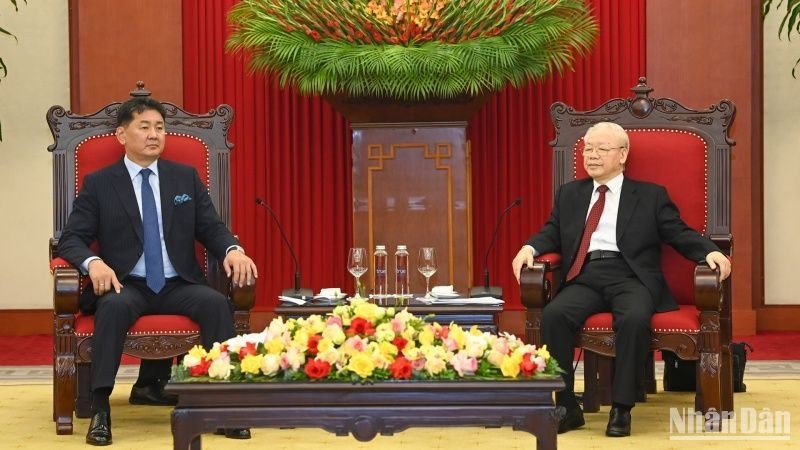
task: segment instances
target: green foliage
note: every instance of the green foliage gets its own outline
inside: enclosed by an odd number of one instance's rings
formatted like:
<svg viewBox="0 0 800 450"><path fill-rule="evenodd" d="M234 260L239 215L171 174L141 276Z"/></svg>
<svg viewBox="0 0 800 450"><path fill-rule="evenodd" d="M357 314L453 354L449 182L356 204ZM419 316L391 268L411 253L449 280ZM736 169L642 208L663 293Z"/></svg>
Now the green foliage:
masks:
<svg viewBox="0 0 800 450"><path fill-rule="evenodd" d="M800 33L800 0L786 0L786 9L777 33L779 38L785 33L788 40L790 41L793 33ZM762 0L762 18L766 16L770 11L773 5L773 0ZM798 58L792 71L792 76L796 78L796 71L799 64L800 66L800 58ZM777 12L783 4L783 0L778 0L774 7Z"/></svg>
<svg viewBox="0 0 800 450"><path fill-rule="evenodd" d="M352 97L381 97L415 101L436 98L451 98L500 90L506 85L521 86L532 80L540 80L554 71L562 72L571 67L576 55L584 55L594 44L598 29L594 18L583 0L429 0L432 9L424 10L418 1L408 0L396 8L393 1L325 0L286 2L275 0L243 0L230 11L229 18L233 31L227 43L229 50L250 53L252 71L277 74L282 85L294 85L304 94L345 94Z"/></svg>

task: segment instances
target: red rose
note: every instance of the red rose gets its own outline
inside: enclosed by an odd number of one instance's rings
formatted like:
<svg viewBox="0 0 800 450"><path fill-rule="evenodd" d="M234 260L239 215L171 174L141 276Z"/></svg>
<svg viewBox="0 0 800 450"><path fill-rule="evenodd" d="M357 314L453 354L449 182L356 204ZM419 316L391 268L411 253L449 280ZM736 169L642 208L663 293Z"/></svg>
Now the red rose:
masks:
<svg viewBox="0 0 800 450"><path fill-rule="evenodd" d="M408 340L405 339L401 337L397 336L392 340L392 344L398 349L398 352L402 352L408 343Z"/></svg>
<svg viewBox="0 0 800 450"><path fill-rule="evenodd" d="M210 367L211 361L207 361L204 357L200 362L200 363L190 368L189 369L191 376L200 376L208 374L208 368Z"/></svg>
<svg viewBox="0 0 800 450"><path fill-rule="evenodd" d="M318 346L319 342L322 338L322 336L320 335L313 335L309 337L307 344L308 352L313 355L316 355L318 352Z"/></svg>
<svg viewBox="0 0 800 450"><path fill-rule="evenodd" d="M532 376L535 372L537 368L537 364L532 360L530 352L523 356L522 362L520 366L521 371L524 376L528 377Z"/></svg>
<svg viewBox="0 0 800 450"><path fill-rule="evenodd" d="M320 379L327 377L330 372L331 368L330 363L323 361L314 359L305 364L304 370L306 374L309 378L313 380Z"/></svg>
<svg viewBox="0 0 800 450"><path fill-rule="evenodd" d="M346 331L347 335L351 336L353 335L370 336L375 333L375 329L370 322L363 318L357 317L352 320L350 327Z"/></svg>
<svg viewBox="0 0 800 450"><path fill-rule="evenodd" d="M256 349L256 344L251 342L246 342L245 346L241 347L238 354L239 358L240 361L244 359L246 355L255 355L257 354Z"/></svg>
<svg viewBox="0 0 800 450"><path fill-rule="evenodd" d="M394 362L390 364L389 369L391 374L394 379L410 379L412 374L412 367L411 362L404 357L400 357L396 358Z"/></svg>

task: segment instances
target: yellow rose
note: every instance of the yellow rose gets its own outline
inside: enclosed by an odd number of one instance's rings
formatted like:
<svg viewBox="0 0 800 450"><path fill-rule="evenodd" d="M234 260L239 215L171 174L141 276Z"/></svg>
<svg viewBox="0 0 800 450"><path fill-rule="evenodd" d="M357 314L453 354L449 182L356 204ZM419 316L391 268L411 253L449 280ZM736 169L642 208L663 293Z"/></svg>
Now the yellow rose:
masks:
<svg viewBox="0 0 800 450"><path fill-rule="evenodd" d="M365 352L361 352L352 356L348 365L347 368L358 375L362 378L366 378L372 375L375 367L372 356Z"/></svg>
<svg viewBox="0 0 800 450"><path fill-rule="evenodd" d="M432 345L434 341L435 336L433 331L431 327L425 327L419 334L418 339L419 343L425 345Z"/></svg>
<svg viewBox="0 0 800 450"><path fill-rule="evenodd" d="M543 358L546 361L550 359L550 354L547 348L547 345L543 345L543 346L539 348L536 352L536 355Z"/></svg>
<svg viewBox="0 0 800 450"><path fill-rule="evenodd" d="M461 327L455 324L450 324L450 331L447 338L453 339L457 344L459 349L464 348L466 340L466 335Z"/></svg>
<svg viewBox="0 0 800 450"><path fill-rule="evenodd" d="M389 359L394 359L398 352L398 350L396 346L389 342L380 342L379 345L379 352L384 358Z"/></svg>
<svg viewBox="0 0 800 450"><path fill-rule="evenodd" d="M220 357L221 351L221 347L219 343L214 343L214 344L211 350L207 353L206 358L207 361L211 361L215 360Z"/></svg>
<svg viewBox="0 0 800 450"><path fill-rule="evenodd" d="M341 327L332 325L324 329L322 333L322 336L332 341L335 345L340 345L346 341L346 335Z"/></svg>
<svg viewBox="0 0 800 450"><path fill-rule="evenodd" d="M370 303L361 303L354 307L354 312L355 316L363 318L367 320L372 324L374 324L376 320L378 306L374 304Z"/></svg>
<svg viewBox="0 0 800 450"><path fill-rule="evenodd" d="M263 355L259 354L255 355L248 355L242 360L240 364L242 372L247 373L254 374L254 375L259 373L262 363L263 359Z"/></svg>
<svg viewBox="0 0 800 450"><path fill-rule="evenodd" d="M265 348L267 353L275 355L280 354L284 350L284 346L283 341L277 337L272 339L265 344Z"/></svg>
<svg viewBox="0 0 800 450"><path fill-rule="evenodd" d="M323 337L317 344L317 349L318 353L322 353L334 348L334 345L332 340L328 338Z"/></svg>
<svg viewBox="0 0 800 450"><path fill-rule="evenodd" d="M195 345L188 353L188 355L199 360L200 360L206 357L207 353L203 347L199 345Z"/></svg>
<svg viewBox="0 0 800 450"><path fill-rule="evenodd" d="M500 368L504 376L514 378L519 374L520 370L520 363L514 358L509 356L505 356L502 361Z"/></svg>
<svg viewBox="0 0 800 450"><path fill-rule="evenodd" d="M261 368L262 373L267 376L272 376L277 374L280 368L280 364L281 356L273 354L269 354L262 357Z"/></svg>

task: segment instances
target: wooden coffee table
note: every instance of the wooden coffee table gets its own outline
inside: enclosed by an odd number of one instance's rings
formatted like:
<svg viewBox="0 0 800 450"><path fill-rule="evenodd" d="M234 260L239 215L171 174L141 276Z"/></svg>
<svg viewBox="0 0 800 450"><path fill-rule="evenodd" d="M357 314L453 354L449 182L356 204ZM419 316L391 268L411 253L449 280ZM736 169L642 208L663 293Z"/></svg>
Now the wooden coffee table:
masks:
<svg viewBox="0 0 800 450"><path fill-rule="evenodd" d="M173 449L200 450L201 434L213 432L219 428L322 428L339 436L352 435L360 441L371 441L377 434L392 435L413 426L421 427L470 426L496 427L507 426L536 435L537 450L556 449L557 425L552 394L565 388L561 377L547 380L457 381L401 381L360 384L328 382L302 383L194 383L169 382L165 391L179 396L179 401L172 414Z"/></svg>

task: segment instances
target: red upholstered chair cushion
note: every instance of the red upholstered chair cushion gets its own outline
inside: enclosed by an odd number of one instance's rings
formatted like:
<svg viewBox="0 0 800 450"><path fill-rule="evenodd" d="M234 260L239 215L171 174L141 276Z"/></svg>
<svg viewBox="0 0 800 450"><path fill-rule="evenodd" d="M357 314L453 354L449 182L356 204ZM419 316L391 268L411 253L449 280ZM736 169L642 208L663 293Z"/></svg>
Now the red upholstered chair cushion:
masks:
<svg viewBox="0 0 800 450"><path fill-rule="evenodd" d="M143 335L150 334L173 335L190 335L199 333L199 326L186 316L178 315L147 315L139 318L129 330L127 335ZM94 316L81 314L76 315L75 328L75 334L80 337L84 337L93 335L94 329Z"/></svg>
<svg viewBox="0 0 800 450"><path fill-rule="evenodd" d="M679 310L660 313L656 313L651 320L651 327L654 332L691 332L695 333L699 331L699 312L695 306L691 305L679 305ZM586 332L597 331L613 331L612 326L612 317L611 313L599 313L589 317L585 323L582 331Z"/></svg>
<svg viewBox="0 0 800 450"><path fill-rule="evenodd" d="M693 228L704 234L707 221L707 181L706 176L708 156L706 142L697 134L679 130L629 129L630 149L625 174L633 179L650 181L665 186L672 200L678 208L684 221ZM665 245L662 250L662 268L669 287L679 305L693 305L694 269L696 262L688 261L670 247ZM584 178L588 176L584 169L582 155L583 139L574 146L575 179Z"/></svg>

